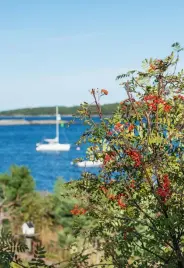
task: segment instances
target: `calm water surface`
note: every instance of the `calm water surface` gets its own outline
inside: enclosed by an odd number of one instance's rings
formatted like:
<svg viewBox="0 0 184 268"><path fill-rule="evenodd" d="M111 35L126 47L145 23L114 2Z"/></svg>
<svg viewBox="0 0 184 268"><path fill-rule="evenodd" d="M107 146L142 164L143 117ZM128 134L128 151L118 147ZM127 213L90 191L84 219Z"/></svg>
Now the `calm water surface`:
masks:
<svg viewBox="0 0 184 268"><path fill-rule="evenodd" d="M60 128L60 143L68 143L72 144L70 152L50 153L43 153L35 151L36 144L46 138L55 138L55 125L45 126L28 126L0 126L0 172L7 172L10 166L14 164L19 165L23 165L29 168L36 182L37 190L47 190L52 191L55 182L58 177L63 177L67 181L74 179L78 179L83 169L71 165L72 160L76 158L85 156L86 146L82 146L80 151L77 151L75 143L86 128L83 125L78 123L69 127ZM70 118L66 118L62 117L63 120L70 120ZM96 172L93 168L89 171ZM30 118L27 120L32 120L36 118Z"/></svg>

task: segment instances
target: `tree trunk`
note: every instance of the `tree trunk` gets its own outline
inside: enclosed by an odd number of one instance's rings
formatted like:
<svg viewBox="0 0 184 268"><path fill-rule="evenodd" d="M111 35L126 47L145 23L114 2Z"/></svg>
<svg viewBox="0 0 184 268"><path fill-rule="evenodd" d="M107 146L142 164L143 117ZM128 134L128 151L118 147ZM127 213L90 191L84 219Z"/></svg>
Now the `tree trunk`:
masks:
<svg viewBox="0 0 184 268"><path fill-rule="evenodd" d="M179 246L179 244L175 235L172 236L172 237L174 249L177 257L178 264L178 268L184 268L184 258L182 254L181 250Z"/></svg>

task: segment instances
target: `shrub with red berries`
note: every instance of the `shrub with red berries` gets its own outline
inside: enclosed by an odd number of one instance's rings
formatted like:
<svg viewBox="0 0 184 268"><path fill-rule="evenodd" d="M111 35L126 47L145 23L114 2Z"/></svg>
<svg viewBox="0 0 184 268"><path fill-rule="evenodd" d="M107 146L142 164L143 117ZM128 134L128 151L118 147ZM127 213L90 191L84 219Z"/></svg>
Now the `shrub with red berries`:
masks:
<svg viewBox="0 0 184 268"><path fill-rule="evenodd" d="M104 165L98 169L96 173L84 172L75 186L80 194L85 196L88 207L88 213L95 221L88 234L89 240L98 237L103 258L114 267L177 267L184 268L184 147L184 71L176 72L176 66L179 60L179 53L182 49L177 42L173 46L173 51L167 58L144 60L143 65L143 70L139 71L134 70L117 77L125 91L127 95L126 100L122 101L113 115L107 119L103 117L99 99L95 89L92 90L96 111L100 118L98 123L89 116L87 122L88 128L79 141L98 145L99 151L95 153L96 161L100 158ZM76 208L74 215L83 214L83 210ZM101 95L107 95L106 90L102 90ZM103 148L106 143L106 149Z"/></svg>

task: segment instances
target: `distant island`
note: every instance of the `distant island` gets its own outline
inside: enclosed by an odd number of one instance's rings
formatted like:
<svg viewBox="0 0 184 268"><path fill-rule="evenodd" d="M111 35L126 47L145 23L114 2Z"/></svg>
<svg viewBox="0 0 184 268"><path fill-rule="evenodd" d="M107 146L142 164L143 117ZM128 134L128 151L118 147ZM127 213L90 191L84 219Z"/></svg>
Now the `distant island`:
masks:
<svg viewBox="0 0 184 268"><path fill-rule="evenodd" d="M55 115L55 107L37 107L35 108L27 108L11 110L3 111L0 112L0 116L50 116ZM62 115L70 115L75 114L80 107L81 106L75 106L69 107L63 106L59 106L59 113ZM117 107L118 105L118 103L114 103L110 104L106 104L102 105L102 111L104 115L109 115L113 113ZM96 110L95 105L93 108L92 106L92 111L94 111L94 115L96 114Z"/></svg>

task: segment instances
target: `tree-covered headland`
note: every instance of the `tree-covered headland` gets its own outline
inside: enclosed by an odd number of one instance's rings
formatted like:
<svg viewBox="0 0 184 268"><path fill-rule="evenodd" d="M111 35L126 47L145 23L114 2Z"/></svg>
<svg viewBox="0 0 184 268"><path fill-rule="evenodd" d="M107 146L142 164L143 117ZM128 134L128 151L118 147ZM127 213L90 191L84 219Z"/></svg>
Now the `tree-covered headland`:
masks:
<svg viewBox="0 0 184 268"><path fill-rule="evenodd" d="M0 116L41 116L55 116L55 107L37 107L35 108L27 108L11 110L3 111L0 112ZM63 106L59 106L59 113L63 115L71 115L76 114L77 110L81 107L79 106L67 107ZM102 108L104 115L109 115L113 113L116 109L118 105L118 103L115 103L111 104L106 104L102 105ZM93 106L92 108L92 112L95 116L97 114L95 106Z"/></svg>

